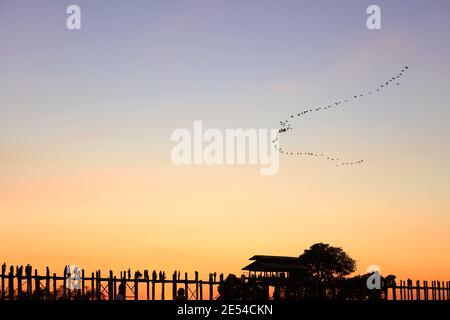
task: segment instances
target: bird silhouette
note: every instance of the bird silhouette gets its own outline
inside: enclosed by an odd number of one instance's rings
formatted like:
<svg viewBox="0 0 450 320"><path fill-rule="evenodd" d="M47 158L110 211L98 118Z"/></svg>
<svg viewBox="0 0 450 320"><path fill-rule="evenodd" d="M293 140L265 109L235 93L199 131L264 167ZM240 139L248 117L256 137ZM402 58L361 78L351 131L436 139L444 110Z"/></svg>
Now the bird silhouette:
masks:
<svg viewBox="0 0 450 320"><path fill-rule="evenodd" d="M320 107L313 108L304 110L297 114L297 118L308 113L315 112L322 110L330 109L334 106L338 106L342 103L347 103L349 99L343 99L335 102L331 105ZM276 148L281 154L296 155L305 155L318 157L319 156L331 161L339 161L339 158L326 156L322 154L299 152L285 152L282 148L278 147ZM386 88L392 81L401 77L408 68L408 66L405 66L400 73L394 76L387 81L381 84L379 88L376 88L376 92L380 92L381 90ZM285 121L280 121L280 125L284 128L279 129L279 134L289 131L294 129L288 119ZM342 162L341 165L354 165L363 163L363 160L352 162ZM361 93L358 95L354 95L354 100L365 95ZM277 138L273 140L274 144L279 142L278 135ZM368 95L372 95L372 91L368 91ZM291 119L293 119L295 115L291 115ZM399 82L396 82L396 86L400 84ZM337 163L336 166L340 166Z"/></svg>

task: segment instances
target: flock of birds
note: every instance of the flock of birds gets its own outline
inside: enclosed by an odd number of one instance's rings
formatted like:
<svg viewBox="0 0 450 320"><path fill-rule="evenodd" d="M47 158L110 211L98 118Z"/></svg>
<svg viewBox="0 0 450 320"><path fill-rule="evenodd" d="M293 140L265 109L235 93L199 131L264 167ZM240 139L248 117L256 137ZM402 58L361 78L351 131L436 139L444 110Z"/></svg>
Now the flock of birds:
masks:
<svg viewBox="0 0 450 320"><path fill-rule="evenodd" d="M312 107L291 115L289 119L280 122L281 128L279 129L277 137L272 142L276 150L283 154L291 156L307 156L324 158L324 159L335 162L336 167L337 166L357 165L363 163L363 160L359 160L354 162L345 162L338 157L326 155L322 153L302 152L292 152L286 151L279 146L279 135L293 130L291 120L302 117L305 115L325 110L337 108L350 102L363 97L379 93L387 87L395 84L396 86L400 85L400 79L408 69L408 66L404 66L399 73L390 78L374 90L359 94L349 98L337 101L329 105L317 107Z"/></svg>

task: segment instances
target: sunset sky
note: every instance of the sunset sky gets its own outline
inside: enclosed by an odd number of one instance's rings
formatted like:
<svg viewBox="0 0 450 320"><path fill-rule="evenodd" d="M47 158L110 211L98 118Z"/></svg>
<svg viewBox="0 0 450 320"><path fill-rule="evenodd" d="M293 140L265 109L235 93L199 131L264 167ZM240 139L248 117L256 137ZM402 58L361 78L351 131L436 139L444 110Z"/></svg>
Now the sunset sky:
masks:
<svg viewBox="0 0 450 320"><path fill-rule="evenodd" d="M0 0L0 235L0 263L25 264L62 271L65 264L76 264L87 270L155 269L188 271L199 270L205 277L209 272L238 273L253 254L297 256L314 243L323 242L342 247L359 263L357 273L364 273L369 265L378 265L383 273L423 280L450 280L450 1L308 1L268 0L90 1L86 0L54 1ZM326 160L281 156L279 174L261 177L258 165L174 165L170 160L172 131L178 128L192 129L194 120L201 120L208 128L279 128L279 121L312 105L317 107L370 90L399 72L406 65L410 67L398 86L388 88L381 93L352 102L340 109L321 112L293 121L294 131L282 136L281 144L285 149L332 154L349 161L364 159L363 165L338 167ZM73 3L81 6L82 30L66 29L66 8ZM374 3L381 7L382 30L366 29L366 7Z"/></svg>

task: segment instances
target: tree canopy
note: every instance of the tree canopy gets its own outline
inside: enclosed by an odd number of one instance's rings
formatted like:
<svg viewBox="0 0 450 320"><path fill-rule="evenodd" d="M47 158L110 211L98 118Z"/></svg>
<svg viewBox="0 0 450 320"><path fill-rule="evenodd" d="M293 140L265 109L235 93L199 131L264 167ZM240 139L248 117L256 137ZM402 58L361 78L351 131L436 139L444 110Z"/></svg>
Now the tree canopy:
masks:
<svg viewBox="0 0 450 320"><path fill-rule="evenodd" d="M330 280L336 278L341 278L352 273L356 270L356 261L351 258L342 248L330 246L329 244L317 243L304 251L299 257L299 262L308 268L312 276L320 280Z"/></svg>

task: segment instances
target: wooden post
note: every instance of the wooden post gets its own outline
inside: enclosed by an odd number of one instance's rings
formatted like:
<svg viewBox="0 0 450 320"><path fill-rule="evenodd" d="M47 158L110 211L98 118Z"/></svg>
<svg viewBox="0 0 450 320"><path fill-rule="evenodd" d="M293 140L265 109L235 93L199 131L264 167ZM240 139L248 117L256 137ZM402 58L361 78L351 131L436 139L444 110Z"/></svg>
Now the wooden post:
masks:
<svg viewBox="0 0 450 320"><path fill-rule="evenodd" d="M67 267L68 267L67 265L64 269L63 278L63 298L65 301L66 297L67 281L67 270L68 272Z"/></svg>
<svg viewBox="0 0 450 320"><path fill-rule="evenodd" d="M431 282L432 286L432 290L431 288L432 294L432 299L434 302L435 298L435 284L434 280Z"/></svg>
<svg viewBox="0 0 450 320"><path fill-rule="evenodd" d="M25 270L27 281L27 293L31 298L32 292L32 269L31 265L27 265Z"/></svg>
<svg viewBox="0 0 450 320"><path fill-rule="evenodd" d="M416 300L420 300L419 301L421 300L420 289L420 282L418 279L416 282Z"/></svg>
<svg viewBox="0 0 450 320"><path fill-rule="evenodd" d="M408 300L407 296L408 294L408 284L407 280L404 280L404 300Z"/></svg>
<svg viewBox="0 0 450 320"><path fill-rule="evenodd" d="M161 300L163 300L164 302L165 298L165 277L163 274L161 277L162 290L161 288Z"/></svg>
<svg viewBox="0 0 450 320"><path fill-rule="evenodd" d="M442 284L443 282L443 300L448 300L448 283L446 280L445 284L443 280Z"/></svg>
<svg viewBox="0 0 450 320"><path fill-rule="evenodd" d="M403 300L403 280L400 280L400 300Z"/></svg>
<svg viewBox="0 0 450 320"><path fill-rule="evenodd" d="M92 271L91 276L91 299L94 300L95 300L96 290L94 282L94 274Z"/></svg>
<svg viewBox="0 0 450 320"><path fill-rule="evenodd" d="M14 268L12 265L10 268L8 283L8 290L9 288L8 296L9 300L13 300L14 298Z"/></svg>
<svg viewBox="0 0 450 320"><path fill-rule="evenodd" d="M200 299L202 302L203 298L203 281L201 280L199 281L200 287Z"/></svg>
<svg viewBox="0 0 450 320"><path fill-rule="evenodd" d="M437 286L437 282L435 279L433 282L434 293L434 297L433 300L437 300L438 295Z"/></svg>
<svg viewBox="0 0 450 320"><path fill-rule="evenodd" d="M17 295L19 299L22 297L22 268L21 266L17 266L16 268L17 286Z"/></svg>
<svg viewBox="0 0 450 320"><path fill-rule="evenodd" d="M221 280L219 280L220 284L219 284L223 291L224 278L223 272L222 274L221 272L219 279ZM220 299L223 300L224 300L223 293L223 292L220 295Z"/></svg>
<svg viewBox="0 0 450 320"><path fill-rule="evenodd" d="M213 298L213 276L211 273L209 276L209 300L213 300L214 296Z"/></svg>
<svg viewBox="0 0 450 320"><path fill-rule="evenodd" d="M444 281L440 282L442 283L442 300L446 300L446 290L447 292L446 286L446 282Z"/></svg>
<svg viewBox="0 0 450 320"><path fill-rule="evenodd" d="M138 300L138 290L139 286L138 285L139 283L137 273L135 273L134 284L134 300Z"/></svg>
<svg viewBox="0 0 450 320"><path fill-rule="evenodd" d="M86 270L82 269L81 274L82 274L81 276L81 280L82 284L81 293L84 299L85 295L85 271Z"/></svg>
<svg viewBox="0 0 450 320"><path fill-rule="evenodd" d="M438 291L437 282L435 279L434 283L435 293L435 300L438 300Z"/></svg>
<svg viewBox="0 0 450 320"><path fill-rule="evenodd" d="M450 300L450 281L448 281L447 284L447 300Z"/></svg>
<svg viewBox="0 0 450 320"><path fill-rule="evenodd" d="M97 300L98 296L98 272L99 271L95 270L95 276L93 272L93 300Z"/></svg>
<svg viewBox="0 0 450 320"><path fill-rule="evenodd" d="M411 281L409 278L406 283L407 287L407 300L411 300L411 294L410 296L411 288Z"/></svg>
<svg viewBox="0 0 450 320"><path fill-rule="evenodd" d="M96 289L97 295L97 300L100 301L101 299L101 272L99 269L97 272L96 282L96 286L97 290Z"/></svg>
<svg viewBox="0 0 450 320"><path fill-rule="evenodd" d="M150 299L150 280L147 276L146 281L146 300L149 301Z"/></svg>
<svg viewBox="0 0 450 320"><path fill-rule="evenodd" d="M440 281L437 281L438 298L437 300L441 300L441 285Z"/></svg>
<svg viewBox="0 0 450 320"><path fill-rule="evenodd" d="M424 300L428 300L429 296L428 298L428 281L424 281Z"/></svg>
<svg viewBox="0 0 450 320"><path fill-rule="evenodd" d="M50 300L51 296L50 295L50 271L48 266L46 269L46 285L45 283L46 290L46 294L47 300Z"/></svg>
<svg viewBox="0 0 450 320"><path fill-rule="evenodd" d="M443 300L447 300L448 299L447 290L447 282L442 281L443 296Z"/></svg>
<svg viewBox="0 0 450 320"><path fill-rule="evenodd" d="M195 271L195 280L196 290L196 294L195 299L198 300L199 300L199 276L198 271Z"/></svg>
<svg viewBox="0 0 450 320"><path fill-rule="evenodd" d="M113 295L114 299L116 298L117 292L117 279L115 275L113 279L113 284L114 282L113 286L114 284ZM125 300L125 297L124 298Z"/></svg>
<svg viewBox="0 0 450 320"><path fill-rule="evenodd" d="M392 296L394 301L396 301L397 297L396 294L397 288L395 279L393 280L392 291Z"/></svg>
<svg viewBox="0 0 450 320"><path fill-rule="evenodd" d="M151 292L152 292L151 294L152 300L155 300L155 287L157 279L156 276L156 271L153 271L152 276L152 287Z"/></svg>
<svg viewBox="0 0 450 320"><path fill-rule="evenodd" d="M435 286L435 300L438 300L438 296L439 292L438 287L436 279L434 282L435 284L434 288Z"/></svg>
<svg viewBox="0 0 450 320"><path fill-rule="evenodd" d="M445 300L445 298L446 286L444 281L441 281L441 300Z"/></svg>
<svg viewBox="0 0 450 320"><path fill-rule="evenodd" d="M446 300L446 283L445 281L441 281L442 287L441 286L442 294L442 300Z"/></svg>
<svg viewBox="0 0 450 320"><path fill-rule="evenodd" d="M450 281L448 281L447 284L447 300L450 300Z"/></svg>
<svg viewBox="0 0 450 320"><path fill-rule="evenodd" d="M430 282L432 283L428 286L427 290L427 300L433 300L433 292L432 288L433 284L433 281ZM428 285L428 281L427 284Z"/></svg>
<svg viewBox="0 0 450 320"><path fill-rule="evenodd" d="M40 279L38 275L36 268L35 270L35 292L37 297L40 298L41 296Z"/></svg>
<svg viewBox="0 0 450 320"><path fill-rule="evenodd" d="M450 281L448 281L447 284L447 300L450 300Z"/></svg>
<svg viewBox="0 0 450 320"><path fill-rule="evenodd" d="M54 300L57 300L57 278L56 273L53 273L53 294Z"/></svg>
<svg viewBox="0 0 450 320"><path fill-rule="evenodd" d="M172 278L172 299L175 300L176 300L177 294L177 271L174 271Z"/></svg>
<svg viewBox="0 0 450 320"><path fill-rule="evenodd" d="M188 300L189 300L189 293L188 278L188 274L189 273L185 272L185 299Z"/></svg>
<svg viewBox="0 0 450 320"><path fill-rule="evenodd" d="M5 298L5 277L6 269L6 265L5 262L2 266L1 273L1 300L4 300Z"/></svg>
<svg viewBox="0 0 450 320"><path fill-rule="evenodd" d="M427 281L427 300L433 300L433 295L432 284L432 280L430 285L429 286Z"/></svg>
<svg viewBox="0 0 450 320"><path fill-rule="evenodd" d="M112 270L109 271L108 286L108 298L109 300L113 300L114 299L113 292L113 274Z"/></svg>
<svg viewBox="0 0 450 320"><path fill-rule="evenodd" d="M436 300L437 295L436 294L436 283L433 279L432 284L432 297L433 297L432 299L433 301Z"/></svg>

